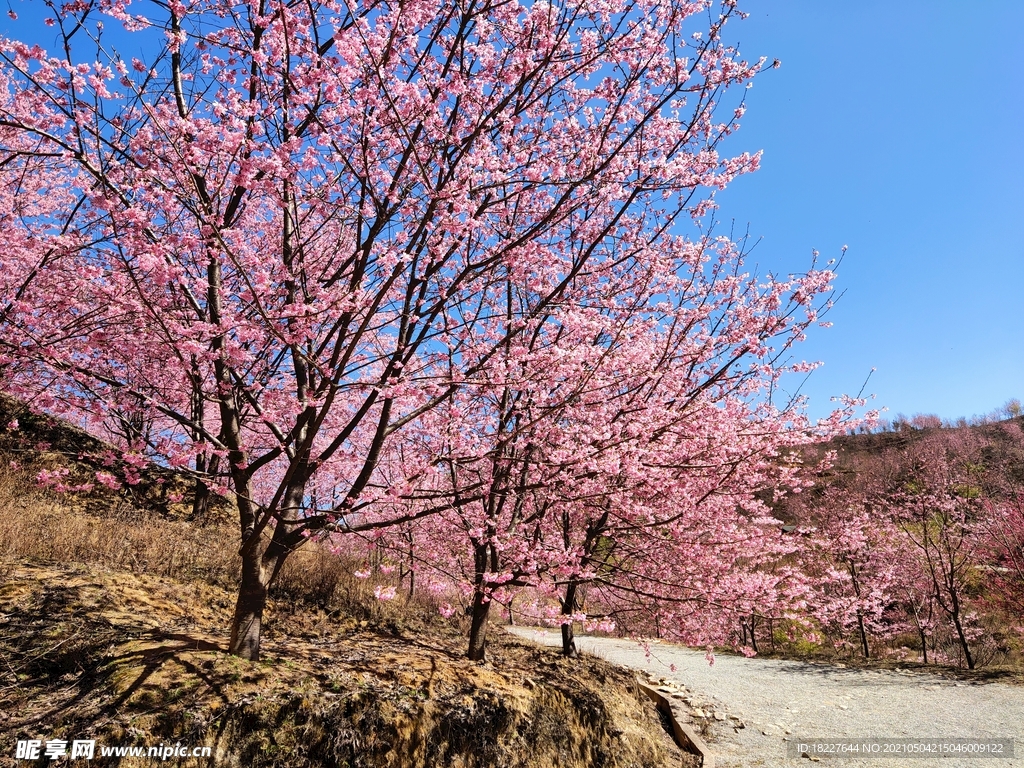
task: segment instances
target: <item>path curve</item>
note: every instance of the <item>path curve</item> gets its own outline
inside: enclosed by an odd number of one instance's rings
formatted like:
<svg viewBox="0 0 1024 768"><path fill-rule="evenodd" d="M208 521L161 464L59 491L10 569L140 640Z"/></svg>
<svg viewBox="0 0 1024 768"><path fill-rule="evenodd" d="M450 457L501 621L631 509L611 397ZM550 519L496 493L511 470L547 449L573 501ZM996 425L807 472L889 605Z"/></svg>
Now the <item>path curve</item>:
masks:
<svg viewBox="0 0 1024 768"><path fill-rule="evenodd" d="M652 643L649 659L640 645L628 640L577 636L579 650L663 679L685 691L679 695L707 715L709 743L720 768L811 765L809 760L787 758L788 742L808 739L933 738L1014 739L1014 759L822 759L822 764L854 768L893 768L900 765L916 768L938 765L948 768L1024 768L1024 687L1002 683L957 681L919 670L866 670L827 664L719 655L710 667L704 653L667 643ZM547 645L561 645L558 631L506 627L517 636Z"/></svg>

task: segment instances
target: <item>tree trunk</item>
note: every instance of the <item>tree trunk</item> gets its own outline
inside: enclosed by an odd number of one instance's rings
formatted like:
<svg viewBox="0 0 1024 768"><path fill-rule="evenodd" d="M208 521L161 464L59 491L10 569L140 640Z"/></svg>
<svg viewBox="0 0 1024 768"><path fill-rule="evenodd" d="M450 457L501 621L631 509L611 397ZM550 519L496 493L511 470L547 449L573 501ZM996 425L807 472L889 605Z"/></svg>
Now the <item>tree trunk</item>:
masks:
<svg viewBox="0 0 1024 768"><path fill-rule="evenodd" d="M961 607L955 577L955 569L952 562L949 567L949 574L947 580L947 585L949 589L951 600L951 609L950 614L957 632L958 638L961 645L968 668L972 670L975 668L975 661L971 652L964 628L961 619Z"/></svg>
<svg viewBox="0 0 1024 768"><path fill-rule="evenodd" d="M257 550L247 550L243 555L242 571L238 596L232 622L229 653L251 661L258 661L260 657L260 648L262 617L267 598L268 586L264 581L264 570L262 566L262 553Z"/></svg>
<svg viewBox="0 0 1024 768"><path fill-rule="evenodd" d="M471 661L485 661L487 622L491 601L486 599L481 589L476 589L472 609L472 616L468 656Z"/></svg>
<svg viewBox="0 0 1024 768"><path fill-rule="evenodd" d="M759 652L758 650L756 636L756 620L757 618L756 614L751 614L750 621L750 626L751 648L755 654Z"/></svg>
<svg viewBox="0 0 1024 768"><path fill-rule="evenodd" d="M579 655L574 640L574 624L572 618L576 608L577 584L576 579L570 579L566 589L566 593L562 603L562 615L570 617L567 621L563 621L561 626L562 650L563 655L570 658L575 658Z"/></svg>
<svg viewBox="0 0 1024 768"><path fill-rule="evenodd" d="M199 522L205 519L209 510L210 502L212 494L208 485L201 480L196 480L194 490L194 496L191 514L189 520Z"/></svg>
<svg viewBox="0 0 1024 768"><path fill-rule="evenodd" d="M968 669L974 670L975 666L975 661L969 647L968 641L959 616L959 609L953 615L953 620L957 633L959 642L962 648Z"/></svg>
<svg viewBox="0 0 1024 768"><path fill-rule="evenodd" d="M474 547L475 572L474 577L474 595L471 613L471 625L468 655L469 659L475 661L481 661L485 660L487 623L491 601L485 590L485 577L488 571L490 545L476 543Z"/></svg>
<svg viewBox="0 0 1024 768"><path fill-rule="evenodd" d="M864 658L866 659L870 658L868 641L862 613L859 609L857 615L858 626Z"/></svg>
<svg viewBox="0 0 1024 768"><path fill-rule="evenodd" d="M260 546L261 533L253 533L251 528L243 527L242 566L238 597L232 623L229 653L253 661L259 661L262 619L269 589L288 555L305 541L297 514L305 486L305 477L295 479L284 493L280 517L268 544L264 547ZM247 516L241 515L242 526L246 526Z"/></svg>
<svg viewBox="0 0 1024 768"><path fill-rule="evenodd" d="M409 574L409 579L408 600L413 600L415 589L415 562L414 543L411 531L408 535L409 547L409 564L408 568Z"/></svg>

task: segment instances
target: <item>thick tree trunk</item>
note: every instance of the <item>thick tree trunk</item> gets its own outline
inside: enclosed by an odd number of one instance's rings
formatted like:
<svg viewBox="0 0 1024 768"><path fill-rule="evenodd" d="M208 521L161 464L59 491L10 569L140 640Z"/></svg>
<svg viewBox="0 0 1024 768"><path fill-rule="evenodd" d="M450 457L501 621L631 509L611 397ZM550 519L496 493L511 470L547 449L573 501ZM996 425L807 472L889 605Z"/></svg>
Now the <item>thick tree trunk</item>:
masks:
<svg viewBox="0 0 1024 768"><path fill-rule="evenodd" d="M208 513L212 494L208 485L201 480L196 480L194 490L194 496L190 520L199 522L205 519Z"/></svg>
<svg viewBox="0 0 1024 768"><path fill-rule="evenodd" d="M575 659L578 655L578 651L574 641L574 625L572 619L562 622L561 630L562 640L562 652L564 656ZM577 583L575 579L570 579L566 589L566 593L562 603L562 615L571 617L576 611Z"/></svg>
<svg viewBox="0 0 1024 768"><path fill-rule="evenodd" d="M238 598L232 622L229 652L251 661L259 661L262 618L269 589L289 554L304 542L297 514L305 485L304 478L297 478L284 494L280 519L274 528L269 544L261 548L259 539L263 534L253 533L249 527L243 528L242 567ZM242 515L242 526L246 525L246 517Z"/></svg>
<svg viewBox="0 0 1024 768"><path fill-rule="evenodd" d="M563 655L569 658L578 658L578 651L574 639L574 626L572 622L562 623L561 629L562 643L562 651Z"/></svg>
<svg viewBox="0 0 1024 768"><path fill-rule="evenodd" d="M491 601L484 599L483 591L479 589L475 591L473 603L468 656L471 661L484 661L486 653L486 637L488 617Z"/></svg>
<svg viewBox="0 0 1024 768"><path fill-rule="evenodd" d="M208 514L213 494L208 484L201 479L197 479L195 483L193 503L190 520L202 522ZM197 472L209 475L216 475L219 468L219 456L214 455L207 461L202 455L196 458L196 468Z"/></svg>
<svg viewBox="0 0 1024 768"><path fill-rule="evenodd" d="M474 595L471 611L471 624L468 654L469 659L475 661L481 661L485 660L487 624L491 601L485 590L488 567L496 557L488 544L475 543L474 548L475 573L474 578ZM498 563L494 562L495 568Z"/></svg>
<svg viewBox="0 0 1024 768"><path fill-rule="evenodd" d="M239 592L232 622L229 653L251 661L259 661L262 618L269 586L265 583L262 555L259 551L249 551L244 554Z"/></svg>

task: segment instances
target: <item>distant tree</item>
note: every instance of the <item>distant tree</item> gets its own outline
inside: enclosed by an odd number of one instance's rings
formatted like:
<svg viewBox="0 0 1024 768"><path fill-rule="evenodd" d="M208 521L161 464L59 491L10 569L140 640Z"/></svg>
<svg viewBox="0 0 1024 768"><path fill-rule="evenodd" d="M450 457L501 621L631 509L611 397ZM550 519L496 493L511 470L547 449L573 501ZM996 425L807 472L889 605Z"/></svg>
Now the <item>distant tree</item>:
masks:
<svg viewBox="0 0 1024 768"><path fill-rule="evenodd" d="M919 430L926 429L937 429L943 426L941 418L933 414L915 414L910 420L910 425L914 428Z"/></svg>
<svg viewBox="0 0 1024 768"><path fill-rule="evenodd" d="M871 657L871 638L887 639L904 628L902 618L894 608L898 601L899 588L913 567L900 549L899 530L887 516L879 513L868 494L851 490L828 489L814 505L810 534L800 554L811 581L815 585L814 594L810 599L811 611L828 634L844 639L854 632L864 658Z"/></svg>
<svg viewBox="0 0 1024 768"><path fill-rule="evenodd" d="M1010 614L1017 617L1024 630L1024 498L1018 493L1009 498L987 501L983 521L991 560L988 570L987 579Z"/></svg>

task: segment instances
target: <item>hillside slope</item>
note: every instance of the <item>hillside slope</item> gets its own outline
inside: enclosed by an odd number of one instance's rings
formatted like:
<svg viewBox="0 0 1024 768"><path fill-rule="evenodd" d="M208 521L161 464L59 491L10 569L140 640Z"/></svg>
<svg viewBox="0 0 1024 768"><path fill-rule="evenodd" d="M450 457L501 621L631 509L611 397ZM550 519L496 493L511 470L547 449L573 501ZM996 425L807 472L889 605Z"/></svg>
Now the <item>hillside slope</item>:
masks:
<svg viewBox="0 0 1024 768"><path fill-rule="evenodd" d="M228 618L229 593L213 586L89 567L54 566L24 563L8 567L0 592L0 652L7 668L0 703L0 730L7 732L1 753L11 757L15 739L91 738L104 745L212 745L215 766L653 766L666 764L673 750L656 720L633 692L629 674L597 660L563 661L554 653L507 641L496 643L492 664L476 665L458 657L459 633L435 631L415 639L375 623L308 613L298 634L272 636L264 662L253 664L222 653L219 632ZM211 765L208 757L180 764Z"/></svg>
<svg viewBox="0 0 1024 768"><path fill-rule="evenodd" d="M87 495L39 490L34 480L40 469L53 470L63 460L74 474L92 471L90 454L104 449L85 434L46 419L46 435L33 434L36 417L22 418L16 434L0 435L0 766L27 764L14 758L17 740L95 739L99 746L210 746L213 756L166 761L177 765L386 768L472 767L647 768L688 760L666 734L652 705L637 689L631 674L593 658L566 660L553 651L522 644L495 631L487 665L466 661L463 619L444 620L427 601L380 603L337 557L313 546L296 554L294 570L284 572L267 614L264 661L253 664L224 653L238 565L230 534L219 520L189 521L164 504L136 505L134 495L93 488ZM99 758L95 764L153 765L150 758ZM298 562L318 559L315 579Z"/></svg>

